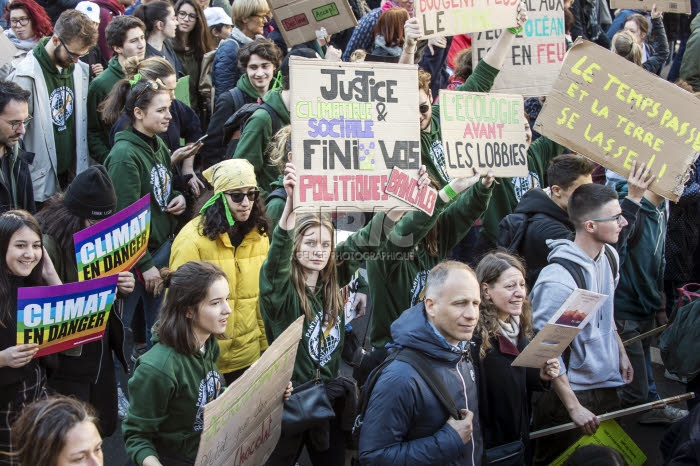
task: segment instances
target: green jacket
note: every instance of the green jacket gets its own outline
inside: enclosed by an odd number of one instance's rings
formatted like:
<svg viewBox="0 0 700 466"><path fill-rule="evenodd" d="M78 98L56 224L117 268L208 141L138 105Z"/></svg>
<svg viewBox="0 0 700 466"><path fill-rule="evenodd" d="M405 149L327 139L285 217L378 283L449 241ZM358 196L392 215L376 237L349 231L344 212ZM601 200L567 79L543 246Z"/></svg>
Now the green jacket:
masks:
<svg viewBox="0 0 700 466"><path fill-rule="evenodd" d="M690 29L691 33L687 43L680 70L680 78L686 80L693 88L694 92L700 92L700 14L690 23Z"/></svg>
<svg viewBox="0 0 700 466"><path fill-rule="evenodd" d="M113 182L117 198L117 211L122 210L147 194L151 194L151 226L148 250L144 256L137 264L137 268L142 272L154 266L151 256L167 239L174 237L177 221L175 217L164 210L170 201L181 193L172 190L172 174L170 168L170 152L160 137L156 137L159 147L155 152L148 144L130 129L117 133L114 145L104 163Z"/></svg>
<svg viewBox="0 0 700 466"><path fill-rule="evenodd" d="M242 92L251 98L256 100L260 97L257 91L250 82L248 75L245 72L239 79L236 85Z"/></svg>
<svg viewBox="0 0 700 466"><path fill-rule="evenodd" d="M439 183L439 189L445 186L450 180L446 172L446 165L441 136L440 115L439 104L434 104L432 108L431 130L428 132L421 131L421 161L426 167L430 176ZM478 64L474 71L464 84L455 89L459 91L478 92L489 92L499 71L481 60Z"/></svg>
<svg viewBox="0 0 700 466"><path fill-rule="evenodd" d="M242 133L235 151L233 159L247 159L254 167L257 183L263 197L271 191L270 185L278 179L279 173L276 167L270 165L266 152L270 141L273 136L272 121L268 111L259 108L248 120ZM279 116L281 127L290 124L290 114L282 99L280 90L270 91L263 97L263 101L272 107Z"/></svg>
<svg viewBox="0 0 700 466"><path fill-rule="evenodd" d="M270 199L265 199L266 207L266 214L270 222L270 229L274 230L277 226L284 210L286 202L286 198L274 197ZM279 179L271 183L270 188L270 194L277 188L283 188L283 178L280 174Z"/></svg>
<svg viewBox="0 0 700 466"><path fill-rule="evenodd" d="M222 392L222 380L215 362L219 354L219 348L215 338L211 337L207 340L204 353L197 351L193 354L180 354L170 347L158 342L158 335L154 333L153 340L156 344L136 361L133 375L129 381L130 404L127 417L121 424L127 454L139 465L150 455L158 456L159 451L173 453L195 461L203 426L203 409L205 404L214 399Z"/></svg>
<svg viewBox="0 0 700 466"><path fill-rule="evenodd" d="M527 158L529 176L512 178L496 178L499 184L495 185L492 200L482 218L482 232L492 243L497 244L498 225L505 216L512 213L525 192L533 188L543 188L546 171L552 159L564 152L565 148L557 143L541 135L528 149Z"/></svg>
<svg viewBox="0 0 700 466"><path fill-rule="evenodd" d="M87 96L88 128L87 136L88 140L88 145L91 157L99 163L103 163L110 151L109 141L109 137L111 126L103 121L101 114L97 111L97 107L104 101L109 93L115 86L117 82L126 77L116 55L110 59L106 70L98 76L90 83Z"/></svg>
<svg viewBox="0 0 700 466"><path fill-rule="evenodd" d="M433 217L419 211L410 212L397 222L393 230L382 238L382 246L379 250L377 260L367 261L367 271L373 310L371 317L370 341L374 347L384 347L386 343L392 341L390 328L392 323L406 310L422 301L425 281L431 269L446 258L449 252L466 234L471 226L481 215L488 206L493 190L486 188L480 182L463 193L447 206L442 200L438 199ZM429 255L422 240L437 222L438 231L437 256ZM375 216L376 221L382 221L386 214L380 213ZM371 224L363 228L360 232L371 228Z"/></svg>
<svg viewBox="0 0 700 466"><path fill-rule="evenodd" d="M273 341L293 322L303 314L300 299L291 281L291 262L294 245L294 232L285 230L277 226L274 230L267 258L262 267L260 274L260 308L268 333L268 340ZM343 309L339 310L337 322L331 329L324 327L325 342L321 346L317 347L323 299L323 287L318 287L313 291L306 287L305 299L309 301L314 317L312 321L305 319L300 343L298 348L292 380L301 383L314 379L316 371L316 362L320 353L321 379L328 381L336 377L339 369L344 341L344 329L345 321ZM371 242L369 236L370 227L353 234L345 241L336 245L336 269L338 285L342 287L350 281L364 259L363 255L371 254L376 250L378 245ZM369 225L378 223L373 219Z"/></svg>

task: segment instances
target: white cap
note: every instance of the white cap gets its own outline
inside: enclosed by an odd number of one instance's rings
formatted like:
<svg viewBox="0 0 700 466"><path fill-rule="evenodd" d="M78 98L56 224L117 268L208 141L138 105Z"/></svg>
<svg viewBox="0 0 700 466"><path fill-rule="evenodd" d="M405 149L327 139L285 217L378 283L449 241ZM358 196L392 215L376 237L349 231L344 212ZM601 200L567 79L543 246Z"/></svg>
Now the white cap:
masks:
<svg viewBox="0 0 700 466"><path fill-rule="evenodd" d="M100 7L96 3L89 1L81 1L76 5L75 10L79 11L88 17L92 22L99 24L100 22Z"/></svg>
<svg viewBox="0 0 700 466"><path fill-rule="evenodd" d="M224 9L220 7L209 7L204 9L204 12L208 28L216 25L223 24L231 26L233 25L231 17L227 15Z"/></svg>

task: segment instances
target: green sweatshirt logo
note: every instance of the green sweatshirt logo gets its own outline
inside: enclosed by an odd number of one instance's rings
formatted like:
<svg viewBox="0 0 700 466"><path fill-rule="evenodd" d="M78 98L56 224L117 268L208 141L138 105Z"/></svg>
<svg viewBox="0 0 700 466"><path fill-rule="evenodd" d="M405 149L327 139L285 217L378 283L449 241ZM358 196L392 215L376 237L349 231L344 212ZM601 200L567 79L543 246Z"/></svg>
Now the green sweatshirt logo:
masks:
<svg viewBox="0 0 700 466"><path fill-rule="evenodd" d="M331 359L332 354L338 346L340 339L340 318L338 318L336 323L333 327L329 329L326 322L323 326L323 339L319 340L319 331L321 327L318 316L309 326L306 332L306 336L308 343L308 351L312 359L318 361L320 366L325 366Z"/></svg>
<svg viewBox="0 0 700 466"><path fill-rule="evenodd" d="M58 131L62 131L66 130L66 123L73 114L74 110L74 90L66 86L61 86L54 89L49 96L49 100L51 111L52 120Z"/></svg>

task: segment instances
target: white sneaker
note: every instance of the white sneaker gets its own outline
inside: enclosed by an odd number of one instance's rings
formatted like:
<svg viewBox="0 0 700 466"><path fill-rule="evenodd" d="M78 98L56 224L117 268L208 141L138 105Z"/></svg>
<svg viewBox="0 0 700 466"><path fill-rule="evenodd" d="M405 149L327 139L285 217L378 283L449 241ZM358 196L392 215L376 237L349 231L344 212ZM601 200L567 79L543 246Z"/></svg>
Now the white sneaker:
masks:
<svg viewBox="0 0 700 466"><path fill-rule="evenodd" d="M120 420L124 420L127 416L127 411L130 405L129 401L125 396L123 391L121 387L118 387L118 416Z"/></svg>
<svg viewBox="0 0 700 466"><path fill-rule="evenodd" d="M667 405L663 408L658 408L652 409L642 415L637 422L640 424L666 424L670 425L688 415L689 412L687 410L675 408Z"/></svg>
<svg viewBox="0 0 700 466"><path fill-rule="evenodd" d="M669 372L668 369L665 369L664 376L667 379L671 380L685 384L687 384L687 379L686 377L682 377L675 374Z"/></svg>

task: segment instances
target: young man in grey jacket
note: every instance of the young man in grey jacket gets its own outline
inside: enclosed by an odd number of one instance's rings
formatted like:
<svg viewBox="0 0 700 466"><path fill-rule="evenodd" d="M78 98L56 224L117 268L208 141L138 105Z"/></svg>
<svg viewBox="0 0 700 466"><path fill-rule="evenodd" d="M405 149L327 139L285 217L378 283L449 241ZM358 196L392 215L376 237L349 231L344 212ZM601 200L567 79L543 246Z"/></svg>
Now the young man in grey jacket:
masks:
<svg viewBox="0 0 700 466"><path fill-rule="evenodd" d="M551 250L548 259L550 264L542 270L530 295L533 311L534 330L541 330L577 286L574 278L565 267L558 263L552 263L554 258L568 260L581 269L588 290L608 296L595 316L574 339L567 354L560 361L561 373L553 382L554 391L538 394L533 399L534 430L572 421L586 434L593 434L600 423L596 416L619 408L617 388L632 381L633 370L617 331L614 319L614 292L619 276L619 257L613 247L627 222L623 216L617 193L611 188L595 184L586 184L577 188L571 195L568 205L569 217L576 230L574 241L563 239L546 241ZM535 443L535 464L549 464L580 437L580 431L568 431L563 433L549 436ZM613 258L614 264L610 264L609 257Z"/></svg>

